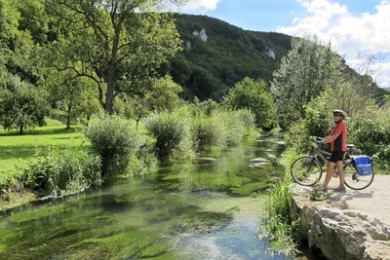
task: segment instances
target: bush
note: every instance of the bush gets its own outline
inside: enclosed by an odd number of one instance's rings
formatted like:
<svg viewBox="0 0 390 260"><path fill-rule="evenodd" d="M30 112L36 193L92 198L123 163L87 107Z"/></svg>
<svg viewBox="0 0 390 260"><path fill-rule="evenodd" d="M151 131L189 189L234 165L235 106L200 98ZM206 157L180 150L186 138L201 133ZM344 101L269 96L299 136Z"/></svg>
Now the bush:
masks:
<svg viewBox="0 0 390 260"><path fill-rule="evenodd" d="M170 157L175 148L183 152L188 152L188 146L190 142L190 130L187 115L181 113L181 111L171 113L164 111L161 112L155 112L145 119L145 124L146 128L150 131L156 140L155 143L154 150L159 160L163 161L167 161Z"/></svg>
<svg viewBox="0 0 390 260"><path fill-rule="evenodd" d="M199 152L204 151L207 147L212 146L225 146L225 137L220 133L224 133L224 125L215 117L200 117L200 116L193 119L192 128L192 135L193 135L192 139L198 153Z"/></svg>
<svg viewBox="0 0 390 260"><path fill-rule="evenodd" d="M102 164L102 174L104 178L114 174L120 174L125 172L128 167L131 155L135 153L140 143L135 123L116 115L111 116L105 115L100 117L94 118L90 121L86 135L90 139L93 150L100 155Z"/></svg>
<svg viewBox="0 0 390 260"><path fill-rule="evenodd" d="M73 150L51 149L47 155L38 157L38 158L28 163L24 171L25 175L24 180L26 187L36 192L41 196L51 195L52 196L57 197L79 192L92 186L97 186L101 184L100 164L100 160L98 156L82 148L78 148Z"/></svg>
<svg viewBox="0 0 390 260"><path fill-rule="evenodd" d="M208 116L203 113L198 113L193 119L192 126L193 140L196 145L198 152L203 150L209 146L214 146L225 147L234 145L242 141L246 134L250 132L250 130L255 129L255 116L249 109L241 109L239 110L215 110Z"/></svg>
<svg viewBox="0 0 390 260"><path fill-rule="evenodd" d="M245 126L244 122L241 121L240 114L238 111L231 110L228 110L224 111L217 111L213 113L213 117L219 118L218 119L224 127L224 131L219 134L225 137L225 143L227 146L231 146L236 144L240 142L244 136L245 132Z"/></svg>

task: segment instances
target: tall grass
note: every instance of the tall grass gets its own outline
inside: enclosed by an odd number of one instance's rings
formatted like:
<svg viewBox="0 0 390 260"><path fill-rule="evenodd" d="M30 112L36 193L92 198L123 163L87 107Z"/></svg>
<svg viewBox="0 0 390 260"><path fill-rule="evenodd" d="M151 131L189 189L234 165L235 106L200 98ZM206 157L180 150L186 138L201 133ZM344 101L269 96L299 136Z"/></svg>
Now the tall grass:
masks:
<svg viewBox="0 0 390 260"><path fill-rule="evenodd" d="M290 182L285 180L270 181L270 186L267 191L265 203L264 207L266 212L264 232L270 241L271 249L277 252L292 256L297 253L297 246L293 239L294 235L295 235L298 221L291 221L289 214L289 207L292 197L292 196L288 188Z"/></svg>

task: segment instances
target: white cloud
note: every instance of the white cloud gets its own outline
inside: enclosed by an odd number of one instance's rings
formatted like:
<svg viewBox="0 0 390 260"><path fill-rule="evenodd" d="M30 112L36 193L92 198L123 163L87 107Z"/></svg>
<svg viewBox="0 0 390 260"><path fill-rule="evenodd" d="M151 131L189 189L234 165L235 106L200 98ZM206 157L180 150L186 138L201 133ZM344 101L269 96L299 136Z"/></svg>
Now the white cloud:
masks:
<svg viewBox="0 0 390 260"><path fill-rule="evenodd" d="M360 55L364 59L372 55L377 55L390 53L390 13L390 2L386 0L376 6L376 12L372 13L367 12L357 15L352 14L345 5L341 5L334 0L297 0L308 11L304 17L298 17L293 20L293 25L286 27L278 27L276 31L287 34L302 37L306 35L317 35L322 41L331 42L333 48L336 52L345 57L347 61ZM376 79L379 85L385 87L390 86L390 75L390 64L383 62L380 66L382 71L381 75L373 75L374 80Z"/></svg>
<svg viewBox="0 0 390 260"><path fill-rule="evenodd" d="M191 0L183 7L183 11L192 11L209 10L213 10L217 8L218 3L222 1L223 0Z"/></svg>
<svg viewBox="0 0 390 260"><path fill-rule="evenodd" d="M170 8L172 8L172 10L183 12L193 12L202 13L207 11L216 9L219 2L223 1L221 0L188 0L184 5L180 6L180 8L170 5Z"/></svg>

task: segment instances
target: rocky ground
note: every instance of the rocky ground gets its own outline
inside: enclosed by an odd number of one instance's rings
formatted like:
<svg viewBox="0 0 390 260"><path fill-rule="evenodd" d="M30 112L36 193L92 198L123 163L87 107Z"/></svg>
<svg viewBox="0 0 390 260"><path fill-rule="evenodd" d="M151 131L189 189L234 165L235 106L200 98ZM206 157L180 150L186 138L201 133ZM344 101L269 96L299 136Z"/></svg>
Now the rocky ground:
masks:
<svg viewBox="0 0 390 260"><path fill-rule="evenodd" d="M330 197L323 201L311 201L309 195L312 188L304 187L294 184L292 188L294 195L291 210L291 214L300 215L302 229L307 237L309 242L309 246L317 247L322 251L324 255L330 259L390 259L390 175L376 175L374 181L369 188L359 191L355 191L347 188L347 193L339 193L329 190ZM329 186L330 188L338 186L338 179L333 178Z"/></svg>

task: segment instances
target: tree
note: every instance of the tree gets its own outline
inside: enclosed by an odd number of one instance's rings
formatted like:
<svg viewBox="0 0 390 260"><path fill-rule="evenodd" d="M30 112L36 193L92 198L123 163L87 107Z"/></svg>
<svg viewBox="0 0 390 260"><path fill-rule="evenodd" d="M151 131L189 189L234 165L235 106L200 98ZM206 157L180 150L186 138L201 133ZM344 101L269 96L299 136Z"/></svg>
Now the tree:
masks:
<svg viewBox="0 0 390 260"><path fill-rule="evenodd" d="M158 79L152 84L152 89L145 94L145 100L148 104L152 110L163 111L163 110L172 111L177 107L178 107L180 103L180 99L178 95L182 90L182 87L174 82L170 76L165 76L164 78Z"/></svg>
<svg viewBox="0 0 390 260"><path fill-rule="evenodd" d="M172 55L179 49L180 39L169 13L148 12L152 10L158 10L164 0L114 0L110 1L98 0L48 0L47 8L56 19L56 25L61 27L57 31L57 41L52 43L51 50L56 57L55 64L59 70L72 69L79 77L88 77L97 83L100 103L108 113L113 113L113 106L115 97L123 92L130 94L137 94L145 90L142 81L146 81L153 76L159 65L165 60L167 55ZM182 0L169 0L179 4Z"/></svg>
<svg viewBox="0 0 390 260"><path fill-rule="evenodd" d="M292 39L292 48L286 57L283 57L279 70L274 72L274 78L271 84L271 91L275 100L276 110L279 117L279 123L282 128L286 128L300 117L304 117L305 113L304 106L310 102L312 98L317 97L328 86L334 85L340 77L341 68L340 63L340 59L331 50L331 45L324 46L319 43L316 37L311 38L297 39Z"/></svg>
<svg viewBox="0 0 390 260"><path fill-rule="evenodd" d="M98 112L98 109L93 105L93 100L97 99L91 91L93 83L90 79L77 77L72 71L67 70L63 71L51 70L47 76L47 80L43 83L49 94L48 100L52 105L54 109L61 111L66 114L66 128L70 130L72 119L77 118L85 114L88 119L94 112Z"/></svg>
<svg viewBox="0 0 390 260"><path fill-rule="evenodd" d="M22 135L25 127L43 126L45 123L44 119L48 110L46 104L46 102L37 89L23 82L20 86L15 87L13 91L4 88L0 90L0 122L5 129L19 128L20 135Z"/></svg>
<svg viewBox="0 0 390 260"><path fill-rule="evenodd" d="M267 87L264 81L255 82L252 78L246 77L240 82L235 85L235 87L229 90L228 98L228 102L231 107L236 108L246 108L250 110L254 113L256 121L256 125L261 128L269 130L273 127L274 119L275 115L274 112L272 95L267 91Z"/></svg>

